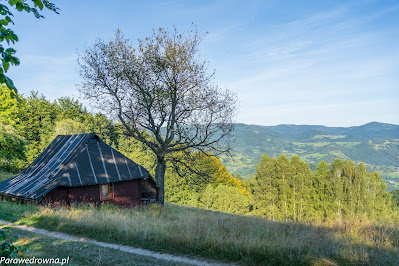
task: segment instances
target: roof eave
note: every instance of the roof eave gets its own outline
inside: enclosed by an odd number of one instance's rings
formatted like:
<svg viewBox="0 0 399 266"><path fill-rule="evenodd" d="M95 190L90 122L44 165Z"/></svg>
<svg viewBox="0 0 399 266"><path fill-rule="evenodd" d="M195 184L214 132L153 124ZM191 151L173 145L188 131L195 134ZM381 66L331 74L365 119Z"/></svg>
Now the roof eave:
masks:
<svg viewBox="0 0 399 266"><path fill-rule="evenodd" d="M11 198L15 198L24 200L33 202L37 203L41 200L40 199L26 198L28 197L18 196L13 194L1 193L0 192L0 196L2 196Z"/></svg>

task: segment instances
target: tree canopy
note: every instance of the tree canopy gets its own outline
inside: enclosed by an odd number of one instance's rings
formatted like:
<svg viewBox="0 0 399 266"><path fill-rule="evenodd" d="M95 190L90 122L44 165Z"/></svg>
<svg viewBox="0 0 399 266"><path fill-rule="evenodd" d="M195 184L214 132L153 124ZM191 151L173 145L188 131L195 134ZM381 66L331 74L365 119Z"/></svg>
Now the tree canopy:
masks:
<svg viewBox="0 0 399 266"><path fill-rule="evenodd" d="M192 156L191 152L196 150L204 154L210 150L214 156L226 152L230 149L226 138L233 130L236 111L236 96L228 90L222 90L212 82L213 74L209 72L206 66L208 62L198 59L199 46L203 36L195 28L189 32L181 33L175 29L171 31L161 28L143 40L139 40L136 48L132 47L129 40L125 38L118 29L115 39L108 42L97 40L93 46L85 50L79 59L80 73L84 81L80 86L80 90L86 99L90 100L102 110L118 119L124 127L124 134L131 136L144 144L155 154L157 166L155 175L157 183L160 188L158 200L163 203L164 178L166 169L166 162L171 161L176 166L184 164L186 156Z"/></svg>
<svg viewBox="0 0 399 266"><path fill-rule="evenodd" d="M310 170L309 165L296 156L289 158L283 154L276 158L263 155L256 169L256 175L244 180L237 174L232 176L217 156L197 151L190 151L191 155L186 157L184 163L187 167L176 168L173 160L167 162L165 178L165 201L230 213L263 216L274 220L319 221L346 218L398 218L398 191L387 193L385 184L377 172L369 172L364 164L355 165L353 162L336 160L330 165L321 160L315 171ZM90 114L78 100L67 97L62 97L54 101L50 101L35 91L26 96L18 95L19 101L9 95L9 87L3 86L0 90L0 159L0 171L16 172L29 165L47 146L57 134L76 134L86 132L95 132L105 142L148 170L154 175L156 168L156 155L148 146L133 137L122 134L125 129L120 123L111 120L102 114ZM183 157L178 152L171 156ZM151 133L143 131L148 139Z"/></svg>
<svg viewBox="0 0 399 266"><path fill-rule="evenodd" d="M390 194L384 191L386 187L378 172L371 173L367 171L364 164L355 165L353 162L336 160L331 164L331 169L325 161L319 163L316 171L312 173L308 165L297 156L293 156L290 161L283 155L278 158L271 158L265 154L261 159L256 170L256 175L251 181L251 188L254 200L255 213L272 219L283 220L325 220L346 217L374 217L389 214Z"/></svg>

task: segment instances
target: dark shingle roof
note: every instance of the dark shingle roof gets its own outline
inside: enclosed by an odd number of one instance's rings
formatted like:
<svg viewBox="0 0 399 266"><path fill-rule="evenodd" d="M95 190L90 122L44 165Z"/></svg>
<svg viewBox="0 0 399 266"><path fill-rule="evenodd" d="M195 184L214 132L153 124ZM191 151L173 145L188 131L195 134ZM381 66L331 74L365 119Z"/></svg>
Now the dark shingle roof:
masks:
<svg viewBox="0 0 399 266"><path fill-rule="evenodd" d="M60 186L71 187L83 186L122 181L150 177L149 172L144 168L129 159L99 139L98 135L92 134L66 135L58 135L43 152L23 171L17 175L0 183L0 195L4 195L18 197L37 201L56 187Z"/></svg>

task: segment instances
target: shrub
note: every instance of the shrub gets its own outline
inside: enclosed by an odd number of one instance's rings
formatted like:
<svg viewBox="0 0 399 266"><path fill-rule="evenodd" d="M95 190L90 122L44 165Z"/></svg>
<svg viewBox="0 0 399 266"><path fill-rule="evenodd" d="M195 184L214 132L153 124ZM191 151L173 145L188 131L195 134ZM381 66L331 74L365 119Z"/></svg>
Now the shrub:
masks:
<svg viewBox="0 0 399 266"><path fill-rule="evenodd" d="M11 243L7 238L6 234L6 230L2 229L0 229L0 258L2 257L14 259L15 258L22 258L24 257L24 253L28 251L28 246L26 245L22 246L18 246Z"/></svg>

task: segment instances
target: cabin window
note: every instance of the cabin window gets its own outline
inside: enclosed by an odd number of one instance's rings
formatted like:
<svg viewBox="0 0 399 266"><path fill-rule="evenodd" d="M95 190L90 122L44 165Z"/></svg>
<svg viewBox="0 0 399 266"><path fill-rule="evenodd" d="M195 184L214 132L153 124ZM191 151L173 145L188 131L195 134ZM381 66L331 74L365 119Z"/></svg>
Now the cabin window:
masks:
<svg viewBox="0 0 399 266"><path fill-rule="evenodd" d="M109 184L101 184L100 187L100 196L101 200L112 198L113 198L113 188L112 184L108 183Z"/></svg>

